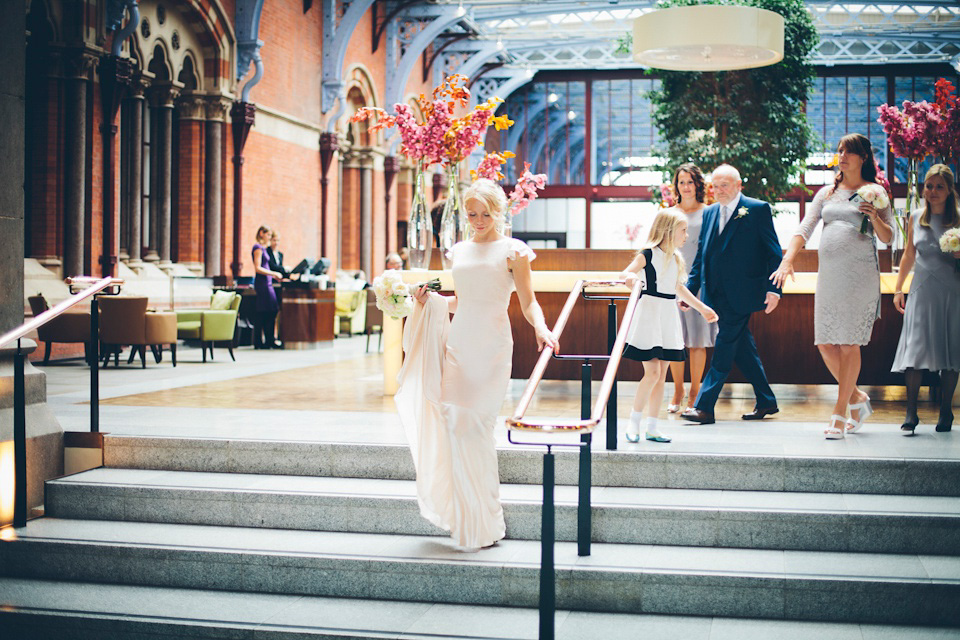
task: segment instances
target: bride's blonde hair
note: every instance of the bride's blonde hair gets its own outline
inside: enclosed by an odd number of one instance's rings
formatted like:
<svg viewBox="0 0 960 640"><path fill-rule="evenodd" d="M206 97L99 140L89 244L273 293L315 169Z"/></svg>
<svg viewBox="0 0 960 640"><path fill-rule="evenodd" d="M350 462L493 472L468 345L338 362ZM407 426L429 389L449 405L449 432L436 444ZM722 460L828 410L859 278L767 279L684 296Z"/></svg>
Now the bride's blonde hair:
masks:
<svg viewBox="0 0 960 640"><path fill-rule="evenodd" d="M686 265L678 247L673 244L677 229L683 224L687 224L687 216L673 208L659 210L653 222L644 249L658 247L666 254L674 259L678 265L679 280L682 284L686 279Z"/></svg>

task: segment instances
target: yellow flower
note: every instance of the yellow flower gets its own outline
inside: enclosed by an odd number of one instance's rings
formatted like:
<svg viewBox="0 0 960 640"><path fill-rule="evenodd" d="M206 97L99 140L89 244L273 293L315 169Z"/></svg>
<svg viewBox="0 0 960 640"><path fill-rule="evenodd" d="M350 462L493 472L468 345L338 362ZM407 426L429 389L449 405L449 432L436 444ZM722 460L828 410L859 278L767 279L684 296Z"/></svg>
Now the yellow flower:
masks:
<svg viewBox="0 0 960 640"><path fill-rule="evenodd" d="M505 151L501 154L504 159L515 158L516 156L513 152L509 151Z"/></svg>
<svg viewBox="0 0 960 640"><path fill-rule="evenodd" d="M833 157L827 165L827 168L832 168L839 165L839 158L838 154L835 153Z"/></svg>
<svg viewBox="0 0 960 640"><path fill-rule="evenodd" d="M514 121L510 120L506 114L494 117L490 120L495 125L496 131L505 130L514 124Z"/></svg>

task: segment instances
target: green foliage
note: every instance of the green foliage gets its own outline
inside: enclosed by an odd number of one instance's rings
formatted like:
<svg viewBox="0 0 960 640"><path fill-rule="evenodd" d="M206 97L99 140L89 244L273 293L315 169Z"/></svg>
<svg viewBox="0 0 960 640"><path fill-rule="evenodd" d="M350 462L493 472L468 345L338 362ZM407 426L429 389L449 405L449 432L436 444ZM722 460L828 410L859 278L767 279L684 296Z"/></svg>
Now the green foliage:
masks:
<svg viewBox="0 0 960 640"><path fill-rule="evenodd" d="M770 10L783 15L785 22L784 59L776 65L740 71L698 73L656 70L661 82L660 89L651 93L654 120L668 147L660 152L666 158L665 173L682 163L692 161L707 171L724 162L738 167L744 181L744 191L753 197L774 200L789 191L802 172L813 135L802 107L816 74L808 56L820 40L803 0L665 0L658 4L662 8L703 4L737 4Z"/></svg>

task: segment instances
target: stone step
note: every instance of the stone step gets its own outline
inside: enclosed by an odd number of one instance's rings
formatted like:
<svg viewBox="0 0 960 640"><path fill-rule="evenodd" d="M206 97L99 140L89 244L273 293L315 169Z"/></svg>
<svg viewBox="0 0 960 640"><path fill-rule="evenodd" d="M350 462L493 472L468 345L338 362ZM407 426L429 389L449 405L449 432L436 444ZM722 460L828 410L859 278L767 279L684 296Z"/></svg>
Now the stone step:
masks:
<svg viewBox="0 0 960 640"><path fill-rule="evenodd" d="M0 624L6 637L15 639L44 638L51 640L153 640L191 638L198 640L302 640L309 638L436 640L463 638L470 640L514 639L535 640L538 636L538 613L536 609L300 596L5 578L0 578ZM960 630L919 627L892 627L878 625L633 614L615 614L560 610L554 616L558 640L664 638L707 640L789 637L872 640L930 640L956 634Z"/></svg>
<svg viewBox="0 0 960 640"><path fill-rule="evenodd" d="M63 520L49 517L33 520L12 539L0 541L0 575L13 578L64 580L257 593L518 607L537 607L540 547L536 541L505 540L489 550L471 554L458 551L445 539L437 537L320 532L105 521ZM642 545L594 544L591 557L577 557L574 543L557 543L557 607L576 611L740 617L819 621L960 626L960 558L922 555L756 550Z"/></svg>
<svg viewBox="0 0 960 640"><path fill-rule="evenodd" d="M592 486L738 490L940 496L960 497L960 460L875 457L833 457L731 454L657 453L642 451L607 451L596 445L593 452ZM105 436L104 464L109 467L185 471L366 478L413 480L414 471L409 450L406 446L259 440L123 436ZM507 484L539 484L542 473L542 448L509 447L498 450L501 481ZM578 455L571 451L557 451L556 474L557 484L574 485L578 479Z"/></svg>
<svg viewBox="0 0 960 640"><path fill-rule="evenodd" d="M608 543L664 544L715 547L960 555L960 498L946 497L604 487L592 489L593 541ZM419 515L413 481L100 468L46 483L46 514L58 518L248 527L318 531L423 535L444 535ZM501 493L509 538L521 540L540 539L542 488L535 485L502 485ZM557 488L557 539L564 541L577 540L577 487L561 486Z"/></svg>

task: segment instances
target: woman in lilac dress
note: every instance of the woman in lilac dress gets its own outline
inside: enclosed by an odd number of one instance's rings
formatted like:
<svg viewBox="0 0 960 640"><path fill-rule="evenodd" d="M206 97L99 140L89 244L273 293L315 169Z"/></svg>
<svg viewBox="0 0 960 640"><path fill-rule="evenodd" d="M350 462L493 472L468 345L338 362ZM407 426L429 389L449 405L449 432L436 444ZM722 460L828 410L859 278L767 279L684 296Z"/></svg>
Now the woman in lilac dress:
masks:
<svg viewBox="0 0 960 640"><path fill-rule="evenodd" d="M269 243L272 233L271 229L264 225L259 228L257 234L257 241L252 248L252 258L255 271L254 288L256 292L256 309L254 327L254 349L279 348L279 344L275 342L274 331L276 319L279 309L277 298L273 286L273 280L281 281L284 275L269 269L269 259L266 248Z"/></svg>

